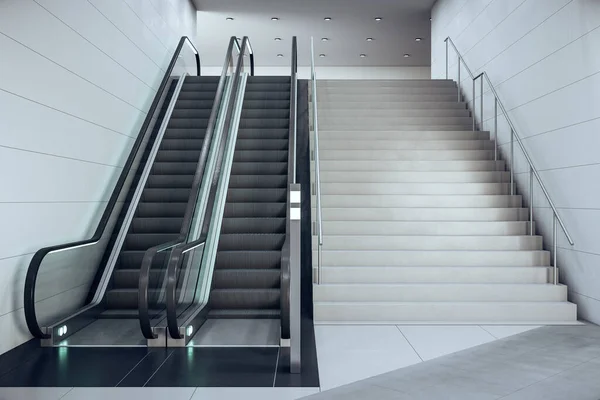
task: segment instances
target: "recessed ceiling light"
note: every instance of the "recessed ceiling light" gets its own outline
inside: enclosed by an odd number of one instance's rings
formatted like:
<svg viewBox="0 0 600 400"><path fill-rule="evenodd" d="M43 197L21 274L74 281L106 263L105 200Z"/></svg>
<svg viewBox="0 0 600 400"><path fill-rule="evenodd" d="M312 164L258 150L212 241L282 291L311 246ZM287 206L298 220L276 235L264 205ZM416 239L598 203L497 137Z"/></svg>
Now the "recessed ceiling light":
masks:
<svg viewBox="0 0 600 400"><path fill-rule="evenodd" d="M281 58L282 56L283 58L283 54L277 54L277 57Z"/></svg>
<svg viewBox="0 0 600 400"><path fill-rule="evenodd" d="M368 56L365 54L360 54L361 59L362 58L366 58Z"/></svg>
<svg viewBox="0 0 600 400"><path fill-rule="evenodd" d="M325 17L324 20L326 21L330 21L333 19L330 17Z"/></svg>
<svg viewBox="0 0 600 400"><path fill-rule="evenodd" d="M322 42L326 42L330 40L328 39L330 38L325 37L321 38L321 40Z"/></svg>
<svg viewBox="0 0 600 400"><path fill-rule="evenodd" d="M423 40L423 39L419 37L418 37L414 39L416 40L414 41L419 42Z"/></svg>
<svg viewBox="0 0 600 400"><path fill-rule="evenodd" d="M411 55L409 54L404 54L404 57L407 58L411 57Z"/></svg>
<svg viewBox="0 0 600 400"><path fill-rule="evenodd" d="M275 41L279 41L283 40L279 37L274 38Z"/></svg>
<svg viewBox="0 0 600 400"><path fill-rule="evenodd" d="M232 21L235 19L232 17L227 17L226 20L228 21Z"/></svg>
<svg viewBox="0 0 600 400"><path fill-rule="evenodd" d="M272 17L271 20L273 21L277 21L280 19L277 17Z"/></svg>
<svg viewBox="0 0 600 400"><path fill-rule="evenodd" d="M323 58L327 56L324 54L319 54L319 57Z"/></svg>
<svg viewBox="0 0 600 400"><path fill-rule="evenodd" d="M366 41L370 42L374 40L375 39L368 37L370 38L366 38Z"/></svg>
<svg viewBox="0 0 600 400"><path fill-rule="evenodd" d="M375 17L375 21L380 22L378 21L382 21L383 18L381 17Z"/></svg>

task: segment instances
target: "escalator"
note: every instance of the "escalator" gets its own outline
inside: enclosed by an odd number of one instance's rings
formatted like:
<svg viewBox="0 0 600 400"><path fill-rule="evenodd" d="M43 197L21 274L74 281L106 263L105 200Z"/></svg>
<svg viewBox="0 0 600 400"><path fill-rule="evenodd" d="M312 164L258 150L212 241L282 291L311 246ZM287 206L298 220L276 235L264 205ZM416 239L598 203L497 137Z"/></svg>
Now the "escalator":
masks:
<svg viewBox="0 0 600 400"><path fill-rule="evenodd" d="M208 318L280 318L281 251L286 237L286 220L290 104L290 77L248 77L225 207L209 303L210 309Z"/></svg>

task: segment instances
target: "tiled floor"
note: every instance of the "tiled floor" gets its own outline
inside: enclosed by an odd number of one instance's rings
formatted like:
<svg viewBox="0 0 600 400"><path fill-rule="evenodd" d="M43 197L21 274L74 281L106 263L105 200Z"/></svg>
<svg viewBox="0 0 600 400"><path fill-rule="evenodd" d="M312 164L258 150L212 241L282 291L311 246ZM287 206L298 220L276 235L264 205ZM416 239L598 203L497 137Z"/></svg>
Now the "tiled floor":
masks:
<svg viewBox="0 0 600 400"><path fill-rule="evenodd" d="M397 400L459 400L565 400L600 400L600 327L591 324L576 326L552 326L528 331L401 369L308 397L317 400L339 399L350 400L368 399ZM495 326L489 330L498 336L507 335L520 329Z"/></svg>
<svg viewBox="0 0 600 400"><path fill-rule="evenodd" d="M315 329L321 389L326 390L425 361L466 349L536 328L534 326L420 326L316 325Z"/></svg>

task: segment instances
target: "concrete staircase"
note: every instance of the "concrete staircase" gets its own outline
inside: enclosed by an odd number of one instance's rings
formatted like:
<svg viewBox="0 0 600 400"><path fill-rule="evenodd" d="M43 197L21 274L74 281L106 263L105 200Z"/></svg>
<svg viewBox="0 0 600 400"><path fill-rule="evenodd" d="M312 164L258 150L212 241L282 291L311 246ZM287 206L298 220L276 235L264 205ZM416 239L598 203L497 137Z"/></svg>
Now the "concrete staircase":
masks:
<svg viewBox="0 0 600 400"><path fill-rule="evenodd" d="M494 161L494 144L488 132L472 132L472 120L466 104L457 101L457 85L451 80L336 81L317 81L324 244L322 250L321 284L314 285L314 317L316 323L465 324L569 324L577 322L576 305L567 302L567 287L551 283L550 253L543 250L541 236L529 236L528 210L522 207L522 196L510 195L510 176L503 161ZM313 236L313 269L316 277L317 241ZM316 217L313 195L313 222Z"/></svg>

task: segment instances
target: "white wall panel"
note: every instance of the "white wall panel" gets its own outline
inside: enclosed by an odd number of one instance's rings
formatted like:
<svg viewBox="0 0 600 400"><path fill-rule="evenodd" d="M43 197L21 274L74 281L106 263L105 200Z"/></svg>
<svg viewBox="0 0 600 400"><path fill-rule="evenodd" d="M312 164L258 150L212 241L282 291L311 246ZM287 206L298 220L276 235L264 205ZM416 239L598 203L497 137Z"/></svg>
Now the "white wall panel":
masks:
<svg viewBox="0 0 600 400"><path fill-rule="evenodd" d="M0 176L0 218L3 222L0 232L0 352L6 351L30 339L23 315L23 284L31 257L39 248L89 238L95 230L112 191L180 37L194 35L196 12L190 0L151 1L147 0L7 0L0 3L0 167L5 173ZM64 263L40 276L50 282L61 282L41 297L48 297L38 305L48 311L60 305L77 304L85 297L91 272L81 267L75 275L61 268Z"/></svg>
<svg viewBox="0 0 600 400"><path fill-rule="evenodd" d="M558 260L562 278L569 286L571 299L580 302L581 317L600 323L600 304L597 293L600 277L597 266L600 255L600 248L596 239L600 233L600 154L597 150L600 144L600 59L596 50L600 44L600 2L593 0L494 0L482 9L485 2L473 0L438 0L432 12L432 78L444 77L446 67L444 37L451 36L475 74L486 71L494 84L521 138L575 242L572 248L562 233L558 231ZM533 194L538 233L543 233L546 247L552 248L552 213L536 183ZM519 190L526 202L530 202L528 165L515 144L514 171ZM498 116L500 150L504 158L510 159L510 128L503 116ZM484 128L493 131L493 95L484 87ZM472 99L470 80L463 80L463 91L468 100ZM474 103L479 118L481 92L478 85ZM456 76L456 66L450 69L452 78ZM461 7L461 12L448 12ZM454 59L451 49L451 67Z"/></svg>

